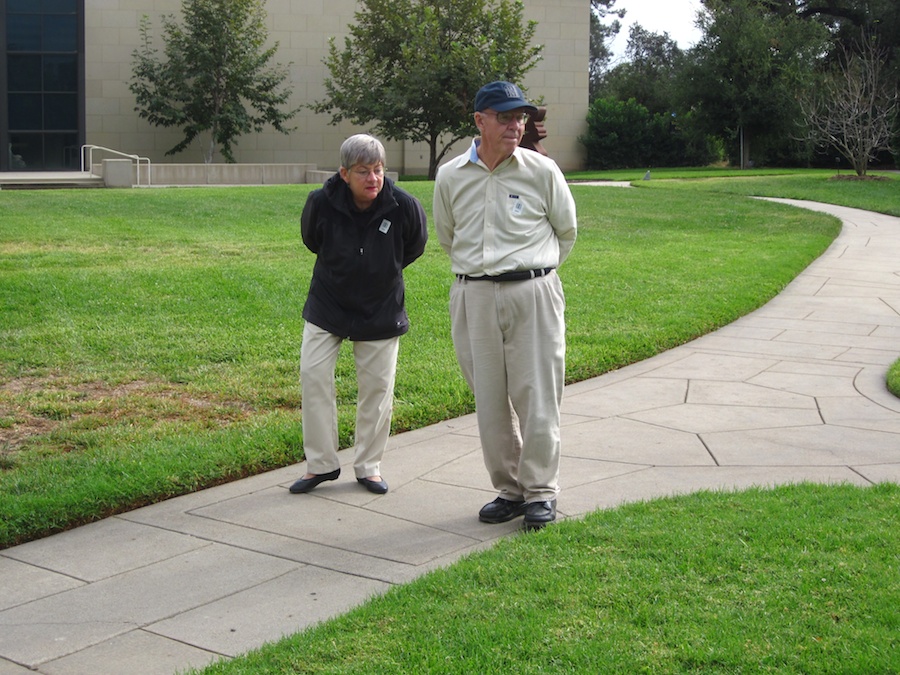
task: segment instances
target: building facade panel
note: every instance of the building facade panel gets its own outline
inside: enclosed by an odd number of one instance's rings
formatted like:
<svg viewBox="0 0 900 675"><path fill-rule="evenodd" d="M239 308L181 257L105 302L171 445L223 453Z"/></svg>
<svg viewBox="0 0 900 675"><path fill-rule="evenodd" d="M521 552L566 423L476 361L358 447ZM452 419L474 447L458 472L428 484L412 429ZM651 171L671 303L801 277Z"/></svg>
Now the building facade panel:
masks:
<svg viewBox="0 0 900 675"><path fill-rule="evenodd" d="M205 154L199 144L171 157L164 153L182 139L179 131L154 127L138 117L128 85L132 71L132 52L140 46L139 22L145 14L151 21L154 46L162 52L161 17L171 14L180 20L181 0L71 0L83 6L83 80L78 93L82 106L78 141L150 158L154 162L201 163ZM544 58L522 83L533 98L542 97L549 111L545 124L548 135L543 145L565 171L583 166L583 151L577 138L584 132L588 103L588 40L590 4L585 0L524 0L525 18L538 21L535 41L545 45ZM270 40L280 44L274 61L290 66L291 107L301 107L325 96L323 81L328 73L323 63L331 36L341 43L361 4L354 0L269 0L265 4ZM346 135L364 130L344 122L336 127L329 124L330 117L303 110L290 122L296 128L287 136L271 130L239 137L234 157L241 163L312 163L324 169L336 169L338 148ZM415 143L386 143L391 169L403 173L426 173L428 149ZM21 4L27 0L0 0L0 20L4 21L3 34L7 33L7 3ZM71 114L48 118L54 123L71 122ZM8 161L0 163L0 169L13 170ZM2 64L6 69L8 57L4 51ZM3 90L3 102L6 107L7 91ZM449 156L462 150L463 142ZM0 125L9 117L4 111Z"/></svg>

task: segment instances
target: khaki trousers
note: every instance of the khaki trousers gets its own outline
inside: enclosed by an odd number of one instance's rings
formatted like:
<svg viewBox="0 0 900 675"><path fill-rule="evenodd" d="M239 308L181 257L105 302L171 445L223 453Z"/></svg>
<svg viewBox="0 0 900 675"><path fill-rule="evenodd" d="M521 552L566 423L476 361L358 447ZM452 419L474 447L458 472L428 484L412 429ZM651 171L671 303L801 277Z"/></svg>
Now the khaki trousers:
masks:
<svg viewBox="0 0 900 675"><path fill-rule="evenodd" d="M475 394L476 412L486 468L500 497L510 500L545 501L555 499L558 492L560 448L560 409L565 377L565 300L560 278L553 272L546 276L524 281L501 282L457 280L450 289L450 306L453 342L462 373Z"/></svg>
<svg viewBox="0 0 900 675"><path fill-rule="evenodd" d="M327 473L339 468L337 407L335 383L335 369L341 344L344 339L308 322L304 326L301 349L301 381L303 438L308 472L315 474ZM358 390L354 471L357 478L381 475L380 464L389 439L399 340L396 336L387 340L357 341L352 342L356 369Z"/></svg>

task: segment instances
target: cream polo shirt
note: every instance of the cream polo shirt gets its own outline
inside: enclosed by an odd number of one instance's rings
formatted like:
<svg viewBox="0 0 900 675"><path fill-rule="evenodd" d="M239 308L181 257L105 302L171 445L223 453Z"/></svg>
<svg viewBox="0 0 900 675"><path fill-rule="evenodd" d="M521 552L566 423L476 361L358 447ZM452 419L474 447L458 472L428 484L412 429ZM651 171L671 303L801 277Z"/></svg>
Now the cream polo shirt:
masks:
<svg viewBox="0 0 900 675"><path fill-rule="evenodd" d="M561 170L554 161L534 151L518 148L492 172L478 157L477 149L480 139L475 139L468 153L455 158L438 169L434 191L433 216L438 241L450 257L452 273L479 276L560 266L575 244L577 226L575 203Z"/></svg>

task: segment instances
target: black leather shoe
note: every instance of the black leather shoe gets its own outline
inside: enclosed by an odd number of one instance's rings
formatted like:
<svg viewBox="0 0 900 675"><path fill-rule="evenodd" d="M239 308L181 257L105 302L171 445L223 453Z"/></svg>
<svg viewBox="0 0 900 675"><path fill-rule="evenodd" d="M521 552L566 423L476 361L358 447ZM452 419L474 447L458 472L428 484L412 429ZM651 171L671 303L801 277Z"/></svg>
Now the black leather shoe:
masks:
<svg viewBox="0 0 900 675"><path fill-rule="evenodd" d="M479 521L494 524L506 522L523 514L526 504L523 502L512 501L497 497L494 501L484 506L479 513Z"/></svg>
<svg viewBox="0 0 900 675"><path fill-rule="evenodd" d="M337 479L340 474L340 469L335 470L327 473L315 475L310 478L301 478L291 485L289 489L290 493L305 493L310 491L323 482Z"/></svg>
<svg viewBox="0 0 900 675"><path fill-rule="evenodd" d="M537 530L556 520L556 500L548 501L531 502L526 504L524 510L524 526L525 530Z"/></svg>
<svg viewBox="0 0 900 675"><path fill-rule="evenodd" d="M357 480L360 484L364 485L366 489L375 494L384 494L388 492L388 484L382 479L378 481L371 480L368 478L357 478Z"/></svg>

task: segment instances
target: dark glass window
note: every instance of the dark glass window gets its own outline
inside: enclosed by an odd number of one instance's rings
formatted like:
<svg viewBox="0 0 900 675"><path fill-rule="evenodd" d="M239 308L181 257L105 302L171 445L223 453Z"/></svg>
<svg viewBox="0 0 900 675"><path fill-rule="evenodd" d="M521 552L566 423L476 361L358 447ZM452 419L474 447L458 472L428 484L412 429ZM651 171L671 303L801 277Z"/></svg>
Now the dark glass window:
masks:
<svg viewBox="0 0 900 675"><path fill-rule="evenodd" d="M9 96L9 124L10 130L40 130L42 126L42 94L16 94Z"/></svg>
<svg viewBox="0 0 900 675"><path fill-rule="evenodd" d="M78 164L80 148L78 144L78 137L76 133L55 133L33 134L18 133L10 135L11 170L21 170L39 168L46 170L69 170Z"/></svg>
<svg viewBox="0 0 900 675"><path fill-rule="evenodd" d="M6 105L5 128L0 128L0 146L8 151L0 158L0 167L7 170L76 169L80 162L80 139L83 135L81 111L83 98L79 46L82 40L83 0L5 0L0 5L5 7L5 48L0 54L0 76L5 75L5 91L0 92L0 105Z"/></svg>
<svg viewBox="0 0 900 675"><path fill-rule="evenodd" d="M11 15L7 17L7 50L11 52L20 51L41 51L41 16L33 14Z"/></svg>
<svg viewBox="0 0 900 675"><path fill-rule="evenodd" d="M77 62L76 55L44 55L43 60L43 91L66 92L77 92Z"/></svg>
<svg viewBox="0 0 900 675"><path fill-rule="evenodd" d="M42 8L42 0L7 0L7 11L9 14L18 13L32 13L39 12Z"/></svg>
<svg viewBox="0 0 900 675"><path fill-rule="evenodd" d="M76 0L7 0L7 11L9 14L20 13L30 13L34 14L47 13L70 13L75 14L77 11L77 5Z"/></svg>
<svg viewBox="0 0 900 675"><path fill-rule="evenodd" d="M67 13L74 14L77 12L77 8L75 0L43 0L42 5L42 9L44 13Z"/></svg>
<svg viewBox="0 0 900 675"><path fill-rule="evenodd" d="M8 87L10 92L37 92L42 90L42 58L38 55L10 55L8 61Z"/></svg>
<svg viewBox="0 0 900 675"><path fill-rule="evenodd" d="M45 15L43 19L43 31L42 50L48 52L68 52L75 51L77 46L76 17L72 15Z"/></svg>
<svg viewBox="0 0 900 675"><path fill-rule="evenodd" d="M76 133L49 133L43 134L44 140L44 170L70 170L80 162L79 154L80 150Z"/></svg>
<svg viewBox="0 0 900 675"><path fill-rule="evenodd" d="M77 100L75 94L45 94L43 98L43 129L48 130L76 130L78 125L77 114Z"/></svg>
<svg viewBox="0 0 900 675"><path fill-rule="evenodd" d="M43 134L10 133L9 138L9 151L11 158L10 171L23 170L43 167Z"/></svg>

